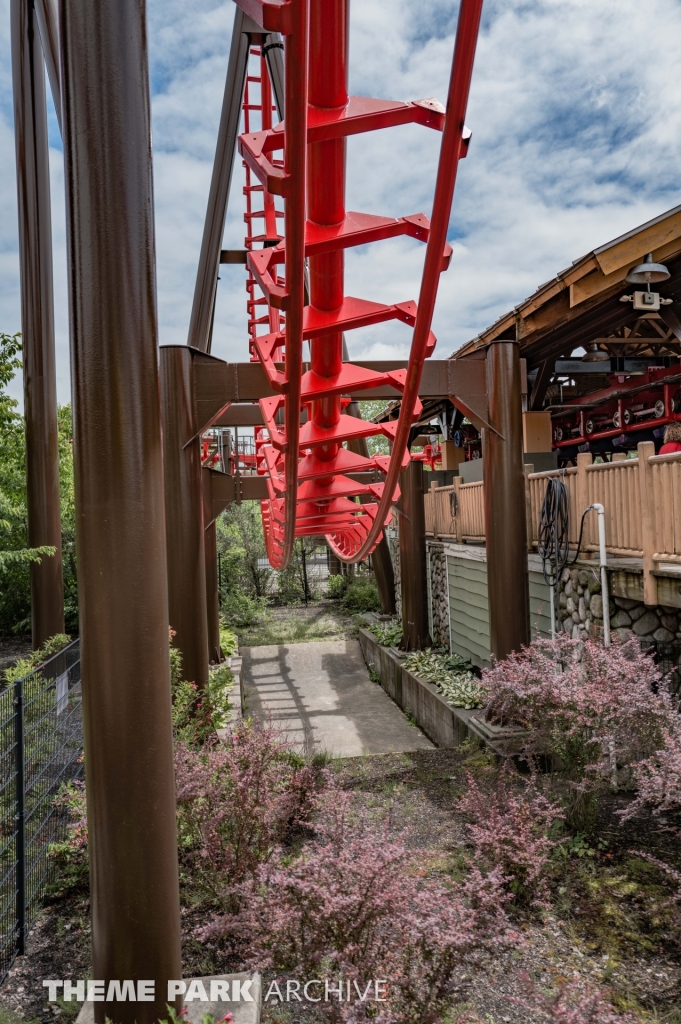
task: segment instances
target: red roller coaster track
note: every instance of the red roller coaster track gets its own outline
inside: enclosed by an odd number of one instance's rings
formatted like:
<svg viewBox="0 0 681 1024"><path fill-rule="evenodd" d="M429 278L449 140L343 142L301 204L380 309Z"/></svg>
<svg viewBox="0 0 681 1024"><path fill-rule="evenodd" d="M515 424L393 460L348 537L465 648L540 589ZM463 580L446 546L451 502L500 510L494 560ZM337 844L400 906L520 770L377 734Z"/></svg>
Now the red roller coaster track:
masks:
<svg viewBox="0 0 681 1024"><path fill-rule="evenodd" d="M251 355L262 364L275 396L260 401L266 429L256 432L258 468L268 479L269 499L261 505L269 561L276 569L287 565L296 536L323 535L340 559L350 563L364 558L375 548L399 493L399 473L409 463L408 432L421 410L418 394L423 364L436 346L431 326L440 273L448 266L452 251L446 240L458 162L465 155L470 133L463 127L483 0L461 0L446 110L432 98L408 103L348 96L348 0L317 0L308 12L308 1L237 0L241 9L267 31L279 31L285 36L285 120L273 126L271 91L266 61L261 55L259 75L249 76L245 97L245 131L238 144L246 169L248 277L248 312ZM405 123L417 123L443 132L431 220L421 213L397 219L345 211L346 137ZM387 305L344 294L344 249L405 234L427 243L419 300ZM383 374L343 361L343 331L396 319L414 328L408 369ZM399 421L378 425L344 414L348 393L388 383L402 394ZM343 447L343 442L382 433L392 442L391 456L360 457ZM364 484L348 475L379 469L385 482ZM275 196L284 198L284 233L279 235ZM303 373L303 342L310 341L310 368ZM250 128L254 111L260 114L260 132ZM371 496L376 500L357 504L358 495ZM253 85L259 84L259 100L252 101ZM263 206L255 210L253 200L261 193Z"/></svg>

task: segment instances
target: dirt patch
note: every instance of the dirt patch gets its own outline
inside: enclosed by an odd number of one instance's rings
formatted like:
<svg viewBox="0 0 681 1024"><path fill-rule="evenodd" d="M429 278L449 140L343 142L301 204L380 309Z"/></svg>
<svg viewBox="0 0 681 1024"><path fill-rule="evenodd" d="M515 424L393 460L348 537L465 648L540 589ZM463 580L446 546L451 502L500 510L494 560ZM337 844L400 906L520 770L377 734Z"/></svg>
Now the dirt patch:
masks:
<svg viewBox="0 0 681 1024"><path fill-rule="evenodd" d="M0 637L0 672L13 666L18 659L26 657L32 652L32 643L30 635L19 635L10 637Z"/></svg>

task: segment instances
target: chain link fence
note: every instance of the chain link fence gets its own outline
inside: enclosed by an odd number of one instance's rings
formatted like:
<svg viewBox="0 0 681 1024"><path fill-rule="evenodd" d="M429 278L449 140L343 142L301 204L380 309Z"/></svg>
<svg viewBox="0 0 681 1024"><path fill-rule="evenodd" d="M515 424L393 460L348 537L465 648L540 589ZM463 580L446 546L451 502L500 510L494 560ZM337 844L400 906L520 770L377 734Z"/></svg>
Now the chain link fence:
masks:
<svg viewBox="0 0 681 1024"><path fill-rule="evenodd" d="M0 696L0 979L5 977L16 956L24 952L26 936L35 921L48 886L55 881L56 866L49 854L50 845L65 838L68 813L55 805L55 798L64 783L84 777L79 641L75 640L60 652L22 678L4 684Z"/></svg>

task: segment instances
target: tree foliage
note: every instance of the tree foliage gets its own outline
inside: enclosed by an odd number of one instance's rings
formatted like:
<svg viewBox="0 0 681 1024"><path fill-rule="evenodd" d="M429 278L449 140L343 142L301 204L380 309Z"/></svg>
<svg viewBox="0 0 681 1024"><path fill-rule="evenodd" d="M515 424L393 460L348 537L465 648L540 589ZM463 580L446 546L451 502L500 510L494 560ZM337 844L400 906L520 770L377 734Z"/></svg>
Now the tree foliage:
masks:
<svg viewBox="0 0 681 1024"><path fill-rule="evenodd" d="M21 336L0 333L0 634L28 631L30 627L30 563L54 556L54 547L29 548L28 543L28 527L26 481L26 460L24 420L18 409L18 402L7 393L7 387L21 367ZM75 549L75 522L73 492L71 410L69 405L58 408L62 538L64 565L66 628L70 632L77 629L77 595Z"/></svg>

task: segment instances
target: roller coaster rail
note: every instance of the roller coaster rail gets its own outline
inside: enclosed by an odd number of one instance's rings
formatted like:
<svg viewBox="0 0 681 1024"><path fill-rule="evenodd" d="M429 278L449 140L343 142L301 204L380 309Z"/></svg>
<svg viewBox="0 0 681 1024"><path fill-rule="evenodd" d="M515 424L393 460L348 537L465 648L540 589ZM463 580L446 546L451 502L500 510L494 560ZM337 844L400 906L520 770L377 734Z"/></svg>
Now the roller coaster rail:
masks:
<svg viewBox="0 0 681 1024"><path fill-rule="evenodd" d="M465 0L461 3L446 109L432 98L408 103L347 96L347 25L325 24L325 47L318 46L321 15L308 14L304 0L284 4L254 0L236 0L243 15L263 31L262 38L250 33L235 80L244 82L245 130L237 142L246 169L248 306L251 359L259 361L276 396L259 400L265 427L255 430L259 472L267 477L268 497L261 505L268 556L275 569L286 566L297 536L324 535L334 553L344 562L362 561L374 549L399 493L399 473L409 464L408 434L421 409L418 393L424 362L436 346L431 327L440 274L449 265L451 249L446 239L459 159L465 156L471 135L464 123L483 0ZM417 123L443 132L431 221L423 213L397 219L344 211L344 149L347 136L405 123ZM343 294L343 253L346 248L400 235L408 235L427 243L419 300L386 305ZM343 331L396 319L414 328L407 369L378 374L343 360ZM372 425L344 413L348 393L388 383L403 395L398 422ZM265 52L281 45L275 32L283 33L285 58L283 120L272 126L272 97L281 89ZM392 443L391 457L366 458L345 449L342 442L383 432ZM347 475L375 468L385 475L384 483L360 484ZM278 233L275 195L284 199L284 235ZM311 343L310 370L302 372L303 342ZM259 56L259 75L248 75L249 56ZM251 130L254 112L260 113L261 131ZM260 82L260 101L254 103L251 86ZM252 208L257 193L263 196L262 211ZM253 221L263 219L264 233L256 233ZM360 495L375 499L359 505L353 499ZM267 334L257 334L259 324L267 324ZM256 315L266 302L267 316ZM264 297L256 298L256 284Z"/></svg>

